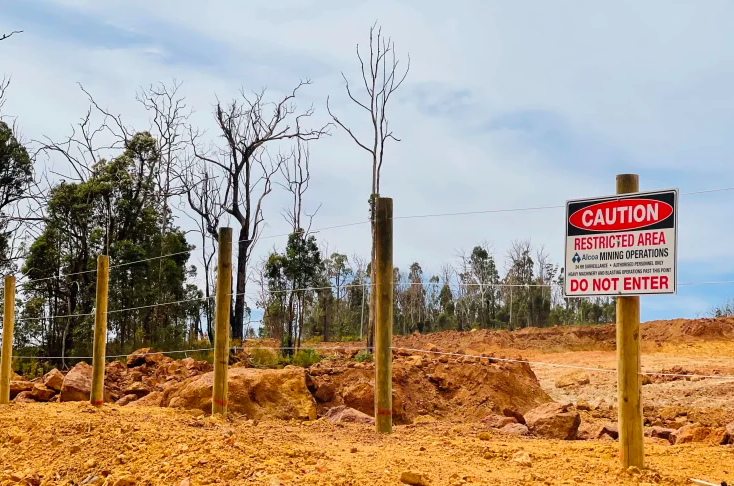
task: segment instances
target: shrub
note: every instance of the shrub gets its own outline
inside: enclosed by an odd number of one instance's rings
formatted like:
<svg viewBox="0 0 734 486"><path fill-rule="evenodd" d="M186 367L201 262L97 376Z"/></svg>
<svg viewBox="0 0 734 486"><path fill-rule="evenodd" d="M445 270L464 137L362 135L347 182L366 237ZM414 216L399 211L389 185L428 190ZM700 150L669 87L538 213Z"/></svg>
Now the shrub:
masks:
<svg viewBox="0 0 734 486"><path fill-rule="evenodd" d="M373 360L373 354L366 350L361 350L354 356L354 360L361 363L362 362L372 362Z"/></svg>
<svg viewBox="0 0 734 486"><path fill-rule="evenodd" d="M293 358L292 364L306 368L314 364L319 362L321 360L321 356L317 354L313 348L309 348L305 349L302 349L297 352Z"/></svg>
<svg viewBox="0 0 734 486"><path fill-rule="evenodd" d="M278 355L269 349L261 348L253 348L249 350L250 357L251 355L252 362L255 367L273 367L278 365L279 361Z"/></svg>

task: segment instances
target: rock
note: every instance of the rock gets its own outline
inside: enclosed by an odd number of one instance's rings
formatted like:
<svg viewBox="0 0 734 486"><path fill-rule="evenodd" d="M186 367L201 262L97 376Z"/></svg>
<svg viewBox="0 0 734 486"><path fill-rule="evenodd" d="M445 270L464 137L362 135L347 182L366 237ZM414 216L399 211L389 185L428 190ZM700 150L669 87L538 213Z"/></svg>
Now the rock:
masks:
<svg viewBox="0 0 734 486"><path fill-rule="evenodd" d="M592 440L597 438L598 429L593 426L587 422L582 421L577 432L576 436L576 440Z"/></svg>
<svg viewBox="0 0 734 486"><path fill-rule="evenodd" d="M584 372L580 371L575 372L567 373L561 376L556 380L555 384L556 388L566 388L568 387L585 385L590 383L590 378L588 374Z"/></svg>
<svg viewBox="0 0 734 486"><path fill-rule="evenodd" d="M316 420L316 405L313 397L308 390L303 369L294 367L280 370L243 368L230 369L228 384L228 410L234 414L245 415L251 419L274 418L283 419ZM168 406L177 408L196 409L209 413L212 405L213 371L187 381L182 387L173 389Z"/></svg>
<svg viewBox="0 0 734 486"><path fill-rule="evenodd" d="M115 486L135 486L136 484L136 480L134 476L129 475L125 475L118 479L112 484Z"/></svg>
<svg viewBox="0 0 734 486"><path fill-rule="evenodd" d="M527 426L519 423L510 423L501 428L500 432L510 435L519 436L524 436L528 434L529 430Z"/></svg>
<svg viewBox="0 0 734 486"><path fill-rule="evenodd" d="M30 392L33 399L40 402L48 402L56 395L57 391L46 386L40 383L36 383L32 391Z"/></svg>
<svg viewBox="0 0 734 486"><path fill-rule="evenodd" d="M127 387L123 390L123 395L134 395L138 398L141 398L147 395L151 392L150 388L142 382L133 382Z"/></svg>
<svg viewBox="0 0 734 486"><path fill-rule="evenodd" d="M521 450L516 452L513 456L513 461L519 465L525 467L531 467L532 463L531 459L528 453Z"/></svg>
<svg viewBox="0 0 734 486"><path fill-rule="evenodd" d="M503 415L507 417L511 417L515 418L517 422L524 425L526 422L524 417L521 413L516 410L509 408L504 408L503 411Z"/></svg>
<svg viewBox="0 0 734 486"><path fill-rule="evenodd" d="M134 407L158 407L162 406L163 398L163 392L154 391L144 397L131 402L128 402L127 406ZM210 414L211 409L206 412Z"/></svg>
<svg viewBox="0 0 734 486"><path fill-rule="evenodd" d="M641 381L641 385L649 385L653 383L651 376L646 374L642 374L640 379Z"/></svg>
<svg viewBox="0 0 734 486"><path fill-rule="evenodd" d="M583 400L578 400L576 407L577 410L586 411L590 411L592 408L590 404L587 401Z"/></svg>
<svg viewBox="0 0 734 486"><path fill-rule="evenodd" d="M649 437L654 438L662 439L670 441L671 440L671 436L675 433L675 429L661 427L659 426L653 426L645 431L645 435Z"/></svg>
<svg viewBox="0 0 734 486"><path fill-rule="evenodd" d="M370 424L374 425L375 421L373 417L352 408L343 405L341 406L331 408L325 415L326 419L333 423L351 423Z"/></svg>
<svg viewBox="0 0 734 486"><path fill-rule="evenodd" d="M32 391L34 387L34 383L28 381L18 380L14 380L10 382L10 399L12 400L19 394L23 392L28 392Z"/></svg>
<svg viewBox="0 0 734 486"><path fill-rule="evenodd" d="M364 413L373 413L374 409L374 388L370 383L364 382L356 382L345 387L342 392L342 398L345 405L358 410Z"/></svg>
<svg viewBox="0 0 734 486"><path fill-rule="evenodd" d="M596 438L600 439L606 436L614 440L617 440L619 436L618 426L616 424L608 423L601 426L596 435Z"/></svg>
<svg viewBox="0 0 734 486"><path fill-rule="evenodd" d="M570 405L563 405L551 402L540 406L532 410L525 415L526 424L532 434L540 437L567 440L574 440L580 424L580 417L578 413L570 409Z"/></svg>
<svg viewBox="0 0 734 486"><path fill-rule="evenodd" d="M498 415L490 415L481 420L483 424L493 428L501 428L506 425L514 423L518 423L517 419L513 417L502 416Z"/></svg>
<svg viewBox="0 0 734 486"><path fill-rule="evenodd" d="M477 435L480 440L485 441L491 440L491 434L487 432L481 432Z"/></svg>
<svg viewBox="0 0 734 486"><path fill-rule="evenodd" d="M137 400L138 400L138 396L134 394L128 394L119 399L116 403L116 405L120 406L124 406Z"/></svg>
<svg viewBox="0 0 734 486"><path fill-rule="evenodd" d="M336 388L334 384L328 381L324 381L319 384L314 395L317 401L324 403L332 401L335 397L336 393Z"/></svg>
<svg viewBox="0 0 734 486"><path fill-rule="evenodd" d="M71 369L64 378L61 390L60 399L61 402L77 401L87 401L90 399L92 375L93 373L92 366L84 362L80 362Z"/></svg>
<svg viewBox="0 0 734 486"><path fill-rule="evenodd" d="M43 384L47 387L60 393L63 383L64 377L62 373L58 369L54 368L46 374L43 378Z"/></svg>
<svg viewBox="0 0 734 486"><path fill-rule="evenodd" d="M430 482L428 478L425 474L413 471L406 471L401 474L400 480L403 484L407 484L413 486L429 486Z"/></svg>
<svg viewBox="0 0 734 486"><path fill-rule="evenodd" d="M18 393L13 400L16 403L34 403L37 401L33 399L32 391L24 391L19 393Z"/></svg>
<svg viewBox="0 0 734 486"><path fill-rule="evenodd" d="M698 423L681 426L682 427L674 432L671 436L673 444L680 444L698 442L704 442L709 438L710 430Z"/></svg>
<svg viewBox="0 0 734 486"><path fill-rule="evenodd" d="M126 363L128 368L134 368L145 364L146 360L146 355L151 352L151 348L142 348L135 351L128 356Z"/></svg>
<svg viewBox="0 0 734 486"><path fill-rule="evenodd" d="M435 344L429 343L424 348L424 350L431 352L434 352L438 350L437 346Z"/></svg>
<svg viewBox="0 0 734 486"><path fill-rule="evenodd" d="M726 426L724 436L723 436L721 445L734 444L734 422L731 422Z"/></svg>

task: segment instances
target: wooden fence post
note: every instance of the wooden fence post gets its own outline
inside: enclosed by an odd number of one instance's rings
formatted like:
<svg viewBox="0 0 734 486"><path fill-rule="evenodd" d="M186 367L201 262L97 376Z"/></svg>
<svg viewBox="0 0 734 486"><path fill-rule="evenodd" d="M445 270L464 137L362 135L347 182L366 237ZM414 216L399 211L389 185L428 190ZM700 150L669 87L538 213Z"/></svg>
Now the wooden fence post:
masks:
<svg viewBox="0 0 734 486"><path fill-rule="evenodd" d="M220 228L218 238L218 252L215 327L214 372L214 378L212 404L212 414L220 414L226 417L227 411L228 377L229 355L230 313L230 308L232 288L232 266L231 262L232 248L232 228Z"/></svg>
<svg viewBox="0 0 734 486"><path fill-rule="evenodd" d="M6 276L4 283L3 338L2 347L2 354L0 358L0 404L8 404L10 400L10 389L13 339L14 330L15 304L15 276Z"/></svg>
<svg viewBox="0 0 734 486"><path fill-rule="evenodd" d="M376 297L375 318L375 420L377 433L392 433L392 342L393 320L393 229L392 225L393 203L392 198L377 198L376 203L375 251L375 268L376 278L374 291Z"/></svg>
<svg viewBox="0 0 734 486"><path fill-rule="evenodd" d="M639 296L617 297L616 306L616 318L618 393L618 409L620 458L622 467L626 469L633 466L642 469L644 465L643 422L641 388L641 346L639 329L640 325L640 303ZM622 174L616 176L616 184L617 194L622 194L639 192L639 179L637 174Z"/></svg>
<svg viewBox="0 0 734 486"><path fill-rule="evenodd" d="M90 398L90 403L95 406L101 406L104 402L104 384L106 359L107 325L108 284L109 266L109 255L99 255L97 263L96 297L95 308L95 320L93 350L93 369L92 384Z"/></svg>

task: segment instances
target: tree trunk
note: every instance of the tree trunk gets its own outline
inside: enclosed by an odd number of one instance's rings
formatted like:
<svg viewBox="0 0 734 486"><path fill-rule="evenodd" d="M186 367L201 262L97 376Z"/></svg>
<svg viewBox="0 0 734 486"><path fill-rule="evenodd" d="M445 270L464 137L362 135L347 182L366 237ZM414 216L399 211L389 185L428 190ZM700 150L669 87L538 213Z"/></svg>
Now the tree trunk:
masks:
<svg viewBox="0 0 734 486"><path fill-rule="evenodd" d="M243 336L245 305L246 275L247 253L250 243L245 227L239 233L237 266L236 277L236 291L234 311L234 318L231 323L231 339L242 341Z"/></svg>

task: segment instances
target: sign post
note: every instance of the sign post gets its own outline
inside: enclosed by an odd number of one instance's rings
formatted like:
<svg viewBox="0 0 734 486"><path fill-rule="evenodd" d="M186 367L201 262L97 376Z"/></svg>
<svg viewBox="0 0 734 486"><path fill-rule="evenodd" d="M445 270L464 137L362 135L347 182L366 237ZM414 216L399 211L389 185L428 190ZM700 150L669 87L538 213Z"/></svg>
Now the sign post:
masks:
<svg viewBox="0 0 734 486"><path fill-rule="evenodd" d="M644 464L641 386L640 335L639 331L640 311L639 296L651 294L675 294L677 289L677 189L640 193L638 176L634 174L621 174L616 177L617 196L568 201L566 217L565 270L564 293L565 297L585 297L616 296L616 327L618 368L618 409L621 466L642 468Z"/></svg>

